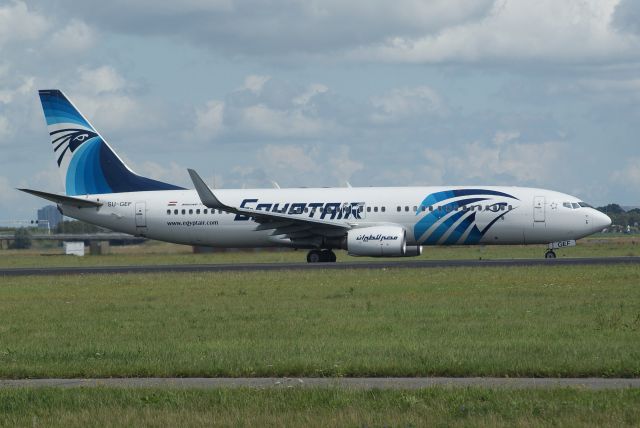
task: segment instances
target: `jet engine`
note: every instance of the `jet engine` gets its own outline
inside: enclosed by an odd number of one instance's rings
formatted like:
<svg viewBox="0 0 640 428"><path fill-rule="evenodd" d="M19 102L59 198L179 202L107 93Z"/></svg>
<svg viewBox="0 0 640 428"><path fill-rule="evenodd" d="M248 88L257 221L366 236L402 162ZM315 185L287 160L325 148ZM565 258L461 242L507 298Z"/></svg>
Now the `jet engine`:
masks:
<svg viewBox="0 0 640 428"><path fill-rule="evenodd" d="M386 257L398 257L405 256L407 250L406 239L406 232L402 227L394 226L374 226L372 227L359 228L350 230L347 235L347 250L350 255L355 256Z"/></svg>

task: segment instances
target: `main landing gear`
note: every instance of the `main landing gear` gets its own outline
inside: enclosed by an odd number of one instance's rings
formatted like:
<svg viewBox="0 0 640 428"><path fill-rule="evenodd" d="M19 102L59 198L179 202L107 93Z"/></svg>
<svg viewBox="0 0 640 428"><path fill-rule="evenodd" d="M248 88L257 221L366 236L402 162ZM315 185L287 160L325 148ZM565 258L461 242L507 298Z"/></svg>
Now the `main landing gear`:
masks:
<svg viewBox="0 0 640 428"><path fill-rule="evenodd" d="M307 262L310 263L336 262L336 257L335 253L331 250L310 250L307 255Z"/></svg>
<svg viewBox="0 0 640 428"><path fill-rule="evenodd" d="M545 258L550 259L554 259L556 258L556 254L553 250L549 249L551 250L547 250L545 254Z"/></svg>

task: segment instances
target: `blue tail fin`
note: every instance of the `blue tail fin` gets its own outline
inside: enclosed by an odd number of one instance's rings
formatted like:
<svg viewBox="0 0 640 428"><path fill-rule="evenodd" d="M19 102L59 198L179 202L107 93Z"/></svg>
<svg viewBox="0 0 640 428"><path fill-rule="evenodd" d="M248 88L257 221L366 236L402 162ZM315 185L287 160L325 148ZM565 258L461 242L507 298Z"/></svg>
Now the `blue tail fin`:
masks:
<svg viewBox="0 0 640 428"><path fill-rule="evenodd" d="M178 190L183 188L137 175L124 164L106 142L60 90L40 90L39 94L47 124L56 161L62 175L66 194L71 196L78 195L164 190Z"/></svg>

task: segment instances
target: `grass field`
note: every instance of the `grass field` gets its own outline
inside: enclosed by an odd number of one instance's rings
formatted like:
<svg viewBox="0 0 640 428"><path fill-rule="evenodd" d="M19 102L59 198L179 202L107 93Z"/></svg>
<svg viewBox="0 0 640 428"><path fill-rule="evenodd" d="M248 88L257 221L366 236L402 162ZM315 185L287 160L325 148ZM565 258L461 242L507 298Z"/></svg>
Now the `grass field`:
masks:
<svg viewBox="0 0 640 428"><path fill-rule="evenodd" d="M236 251L205 254L193 254L190 246L186 246L150 241L143 245L111 247L111 255L77 257L62 255L62 248L54 248L23 250L0 250L0 267L19 267L133 265L168 264L248 263L289 262L306 263L306 251ZM392 260L397 261L423 259L439 260L444 259L487 259L542 258L546 247L538 244L533 246L448 246L424 247L423 255L416 258L376 259L372 260ZM558 250L558 257L600 257L623 256L640 256L640 236L619 236L597 235L579 241L577 246ZM370 258L349 257L344 251L337 251L338 261L370 261Z"/></svg>
<svg viewBox="0 0 640 428"><path fill-rule="evenodd" d="M525 427L548 426L636 426L640 418L640 390L604 391L583 391L572 389L548 390L521 390L453 389L434 388L417 391L351 391L327 389L307 390L298 389L280 390L215 390L75 389L0 390L0 426L201 426L304 426L308 427L345 426L519 426Z"/></svg>
<svg viewBox="0 0 640 428"><path fill-rule="evenodd" d="M143 274L0 278L0 377L241 376L407 376L435 375L454 376L640 376L640 267L636 265L459 269L209 273L201 274Z"/></svg>

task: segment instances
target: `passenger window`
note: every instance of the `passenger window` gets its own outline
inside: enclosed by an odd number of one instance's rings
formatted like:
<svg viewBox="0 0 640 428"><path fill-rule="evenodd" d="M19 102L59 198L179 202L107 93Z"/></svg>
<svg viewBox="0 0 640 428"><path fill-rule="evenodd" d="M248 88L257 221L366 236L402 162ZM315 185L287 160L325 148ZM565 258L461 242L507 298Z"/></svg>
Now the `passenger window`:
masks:
<svg viewBox="0 0 640 428"><path fill-rule="evenodd" d="M182 209L181 213L183 214L181 215L185 215L186 213L185 209Z"/></svg>
<svg viewBox="0 0 640 428"><path fill-rule="evenodd" d="M429 206L429 211L432 212L433 210L433 206Z"/></svg>
<svg viewBox="0 0 640 428"><path fill-rule="evenodd" d="M196 212L196 214L200 214L200 209L197 209Z"/></svg>
<svg viewBox="0 0 640 428"><path fill-rule="evenodd" d="M416 212L417 212L417 206L413 206L413 211Z"/></svg>
<svg viewBox="0 0 640 428"><path fill-rule="evenodd" d="M191 209L189 209L189 214L193 214L193 210Z"/></svg>
<svg viewBox="0 0 640 428"><path fill-rule="evenodd" d="M424 212L426 211L426 206L422 205L424 206L421 206L421 211Z"/></svg>
<svg viewBox="0 0 640 428"><path fill-rule="evenodd" d="M208 214L208 210L206 209L204 209L203 212L203 214L206 214L204 215Z"/></svg>
<svg viewBox="0 0 640 428"><path fill-rule="evenodd" d="M378 207L374 207L374 212L378 212Z"/></svg>
<svg viewBox="0 0 640 428"><path fill-rule="evenodd" d="M508 209L510 212L513 208L512 205L508 205Z"/></svg>
<svg viewBox="0 0 640 428"><path fill-rule="evenodd" d="M175 216L176 215L180 212L176 209L174 211Z"/></svg>
<svg viewBox="0 0 640 428"><path fill-rule="evenodd" d="M369 206L367 206L366 210L368 211L366 212L371 212L371 207Z"/></svg>
<svg viewBox="0 0 640 428"><path fill-rule="evenodd" d="M397 206L397 212L401 212L401 206Z"/></svg>
<svg viewBox="0 0 640 428"><path fill-rule="evenodd" d="M381 212L385 212L386 211L386 207L384 206L381 207Z"/></svg>
<svg viewBox="0 0 640 428"><path fill-rule="evenodd" d="M405 212L408 212L409 210L409 206L405 206Z"/></svg>
<svg viewBox="0 0 640 428"><path fill-rule="evenodd" d="M169 208L167 211L167 215L170 215L171 214L171 210Z"/></svg>

